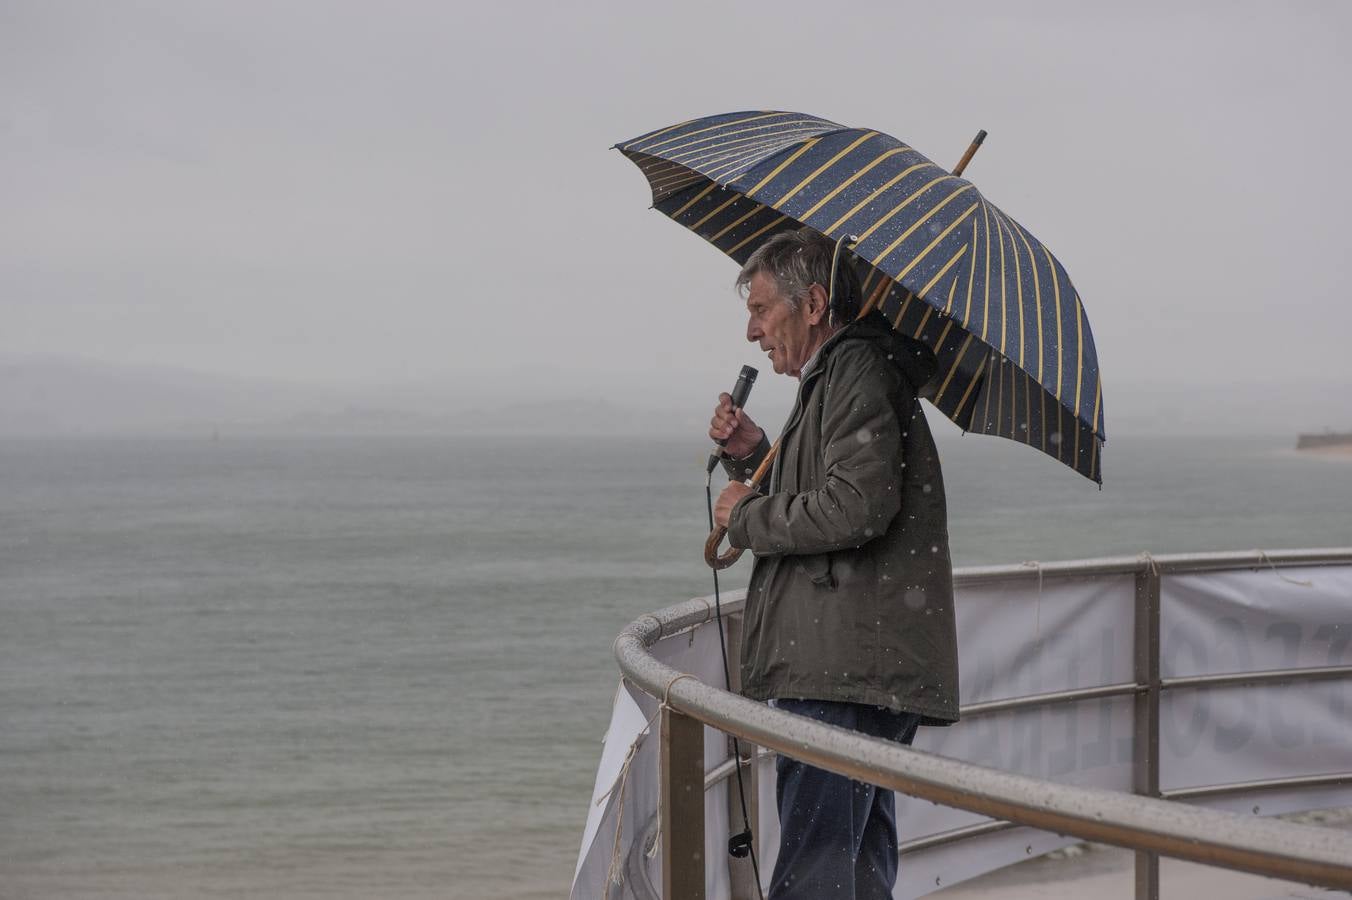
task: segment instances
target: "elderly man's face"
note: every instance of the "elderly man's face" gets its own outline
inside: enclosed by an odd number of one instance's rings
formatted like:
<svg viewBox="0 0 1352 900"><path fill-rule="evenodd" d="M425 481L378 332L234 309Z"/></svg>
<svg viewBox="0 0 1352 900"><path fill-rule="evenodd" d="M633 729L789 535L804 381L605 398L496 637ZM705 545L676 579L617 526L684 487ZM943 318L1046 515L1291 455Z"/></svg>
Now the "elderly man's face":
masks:
<svg viewBox="0 0 1352 900"><path fill-rule="evenodd" d="M765 272L758 272L750 279L748 286L747 307L749 315L747 341L755 342L768 354L775 372L797 377L821 341L813 328L821 317L811 301L800 303L797 310L793 309L779 291L773 278Z"/></svg>

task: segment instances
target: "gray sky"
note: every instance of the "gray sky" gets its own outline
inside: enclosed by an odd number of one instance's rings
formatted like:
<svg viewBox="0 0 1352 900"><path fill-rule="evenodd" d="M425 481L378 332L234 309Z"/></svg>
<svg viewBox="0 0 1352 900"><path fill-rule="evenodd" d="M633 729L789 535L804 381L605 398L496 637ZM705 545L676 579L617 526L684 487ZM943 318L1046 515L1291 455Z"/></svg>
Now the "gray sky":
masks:
<svg viewBox="0 0 1352 900"><path fill-rule="evenodd" d="M641 372L634 385L724 383L760 354L744 343L732 262L650 209L643 177L609 145L689 117L757 107L798 110L889 132L951 166L979 127L991 133L966 175L1056 252L1081 291L1100 351L1111 435L1116 385L1324 380L1352 385L1348 231L1352 4L1340 3L699 3L674 4L50 2L3 0L0 24L0 355L50 354L329 384L490 383L530 392L588 391L616 372Z"/></svg>

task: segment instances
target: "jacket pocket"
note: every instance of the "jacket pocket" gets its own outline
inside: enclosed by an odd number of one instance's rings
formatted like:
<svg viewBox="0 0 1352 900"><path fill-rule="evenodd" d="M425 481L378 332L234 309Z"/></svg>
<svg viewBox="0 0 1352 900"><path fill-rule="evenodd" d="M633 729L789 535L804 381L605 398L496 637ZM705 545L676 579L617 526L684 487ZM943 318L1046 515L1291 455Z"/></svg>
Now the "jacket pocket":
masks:
<svg viewBox="0 0 1352 900"><path fill-rule="evenodd" d="M823 553L796 557L797 569L803 574L817 587L833 590L837 587L837 581L833 568L833 553Z"/></svg>

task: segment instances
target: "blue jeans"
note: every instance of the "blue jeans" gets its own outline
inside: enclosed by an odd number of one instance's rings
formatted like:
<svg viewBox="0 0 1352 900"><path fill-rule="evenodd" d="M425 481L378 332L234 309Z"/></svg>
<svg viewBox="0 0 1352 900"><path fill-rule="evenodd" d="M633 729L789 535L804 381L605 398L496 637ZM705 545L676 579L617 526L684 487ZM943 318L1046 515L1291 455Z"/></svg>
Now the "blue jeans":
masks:
<svg viewBox="0 0 1352 900"><path fill-rule="evenodd" d="M898 862L894 793L781 756L777 759L777 794L781 831L780 851L770 883L769 900L891 900ZM872 706L832 701L777 699L777 708L822 722L910 745L921 717Z"/></svg>

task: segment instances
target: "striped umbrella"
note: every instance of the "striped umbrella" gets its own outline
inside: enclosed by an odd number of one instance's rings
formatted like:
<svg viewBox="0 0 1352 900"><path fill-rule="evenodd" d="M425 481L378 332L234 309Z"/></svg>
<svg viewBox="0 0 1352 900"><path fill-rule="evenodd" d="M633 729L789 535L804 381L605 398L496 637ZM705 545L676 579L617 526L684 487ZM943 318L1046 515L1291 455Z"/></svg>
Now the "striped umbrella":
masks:
<svg viewBox="0 0 1352 900"><path fill-rule="evenodd" d="M616 145L648 178L655 208L701 236L741 265L760 243L779 231L806 225L836 240L851 234L859 238L853 249L868 309L880 308L900 330L934 349L940 369L923 394L963 430L998 435L1031 445L1101 484L1100 450L1105 439L1101 385L1093 339L1080 300L1063 267L1042 243L963 180L896 139L878 131L850 128L806 114L762 111L723 114L677 124Z"/></svg>

